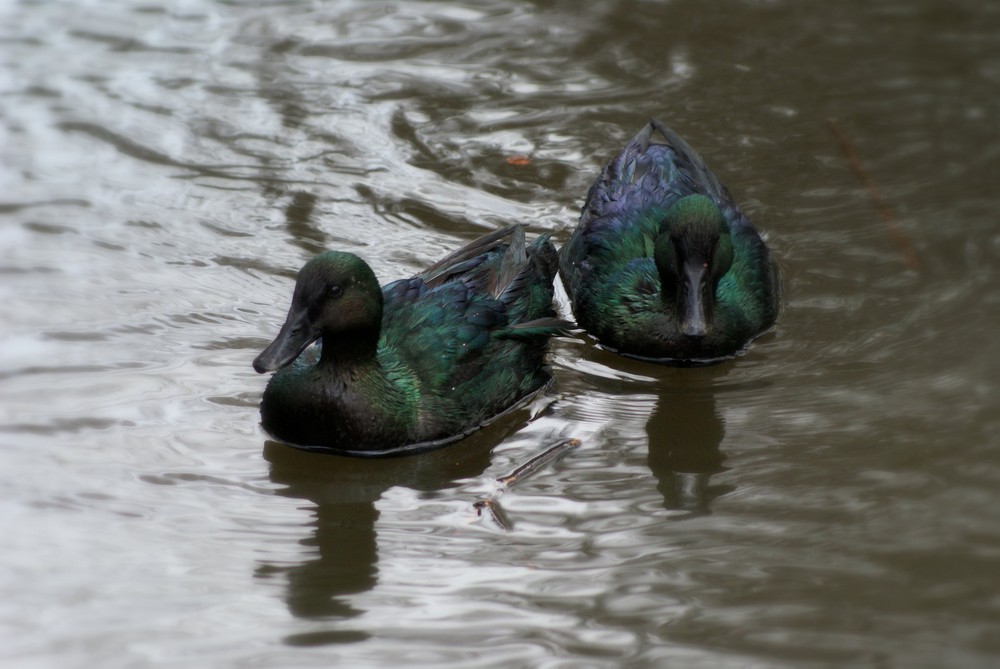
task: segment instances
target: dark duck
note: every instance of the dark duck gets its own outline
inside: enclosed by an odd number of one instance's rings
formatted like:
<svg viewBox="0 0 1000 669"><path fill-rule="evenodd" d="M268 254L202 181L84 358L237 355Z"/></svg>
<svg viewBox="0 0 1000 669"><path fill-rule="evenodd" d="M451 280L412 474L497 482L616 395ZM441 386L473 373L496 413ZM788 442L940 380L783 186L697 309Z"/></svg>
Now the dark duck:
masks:
<svg viewBox="0 0 1000 669"><path fill-rule="evenodd" d="M552 283L557 267L556 252L545 235L527 246L522 226L513 226L482 237L412 277L380 287L373 270L357 255L331 250L312 259L299 271L288 315L275 340L252 363L258 373L275 370L262 397L262 427L276 438L296 446L351 455L376 456L405 454L444 445L468 435L546 385L549 379L544 363L547 338L571 325L554 317ZM307 347L319 339L319 358Z"/></svg>
<svg viewBox="0 0 1000 669"><path fill-rule="evenodd" d="M605 348L626 356L675 365L708 364L733 357L776 321L779 302L778 270L763 240L704 161L684 140L664 124L652 119L604 168L590 189L577 227L560 253L560 270L578 324Z"/></svg>

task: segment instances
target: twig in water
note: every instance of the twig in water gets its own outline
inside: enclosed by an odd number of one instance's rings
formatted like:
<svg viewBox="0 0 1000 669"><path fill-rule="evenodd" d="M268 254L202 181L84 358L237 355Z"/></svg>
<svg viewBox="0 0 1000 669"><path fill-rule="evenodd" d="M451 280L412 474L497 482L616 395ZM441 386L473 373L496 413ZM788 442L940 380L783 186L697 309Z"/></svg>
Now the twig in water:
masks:
<svg viewBox="0 0 1000 669"><path fill-rule="evenodd" d="M886 225L903 254L905 264L911 269L919 270L920 263L914 248L893 215L891 210L885 202L871 180L850 140L836 119L831 117L826 120L832 132L838 141L841 148L866 191L880 217Z"/></svg>
<svg viewBox="0 0 1000 669"><path fill-rule="evenodd" d="M477 515L482 516L486 509L489 513L491 518L501 529L508 531L512 529L513 525L502 509L497 498L502 492L518 481L534 473L570 449L581 445L581 440L571 438L560 441L515 469L511 474L496 479L503 487L493 494L483 499L474 502L473 507L477 510Z"/></svg>
<svg viewBox="0 0 1000 669"><path fill-rule="evenodd" d="M484 509L488 511L493 521L503 530L508 531L512 529L512 525L507 516L494 497L490 497L485 499L475 502L473 506L477 511L477 515L482 516Z"/></svg>
<svg viewBox="0 0 1000 669"><path fill-rule="evenodd" d="M572 438L558 442L546 450L515 469L511 474L499 478L497 481L506 487L509 487L521 479L530 475L562 454L569 449L579 446L581 442L577 439Z"/></svg>

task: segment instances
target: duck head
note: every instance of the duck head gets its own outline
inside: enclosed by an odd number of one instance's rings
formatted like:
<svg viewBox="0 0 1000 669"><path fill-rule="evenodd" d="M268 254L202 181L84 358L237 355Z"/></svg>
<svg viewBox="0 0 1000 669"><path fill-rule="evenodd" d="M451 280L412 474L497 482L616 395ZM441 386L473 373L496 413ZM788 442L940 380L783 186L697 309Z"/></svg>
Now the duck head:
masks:
<svg viewBox="0 0 1000 669"><path fill-rule="evenodd" d="M369 266L358 257L350 253L331 251L312 258L299 272L287 318L274 341L254 360L253 367L259 373L277 370L290 364L311 344L320 338L324 338L323 359L345 348L358 355L375 354L381 325L383 297L377 279Z"/></svg>
<svg viewBox="0 0 1000 669"><path fill-rule="evenodd" d="M682 197L668 209L660 226L660 232L654 246L654 259L660 276L663 300L675 304L678 317L678 329L683 335L699 339L710 333L717 285L733 263L733 246L728 226L719 207L708 197L696 194Z"/></svg>

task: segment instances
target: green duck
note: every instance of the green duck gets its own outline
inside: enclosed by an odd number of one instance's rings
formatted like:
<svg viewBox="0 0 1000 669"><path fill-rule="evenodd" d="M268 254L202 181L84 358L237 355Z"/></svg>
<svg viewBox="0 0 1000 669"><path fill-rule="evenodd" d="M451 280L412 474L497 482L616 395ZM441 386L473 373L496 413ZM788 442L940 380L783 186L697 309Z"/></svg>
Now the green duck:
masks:
<svg viewBox="0 0 1000 669"><path fill-rule="evenodd" d="M560 253L560 270L577 322L604 347L625 356L678 365L714 363L734 356L776 321L779 301L778 270L764 242L734 202L730 194L695 151L668 127L652 119L603 170L589 190L578 225ZM652 141L657 131L667 143Z"/></svg>
<svg viewBox="0 0 1000 669"><path fill-rule="evenodd" d="M552 283L557 263L556 253L546 235L527 246L522 226L513 226L484 236L414 276L380 287L373 271L359 256L331 250L308 261L298 275L288 316L275 340L252 363L258 373L277 370L267 385L261 403L262 426L272 435L295 446L353 455L376 456L404 454L443 445L471 433L545 385L550 378L543 364L547 338L571 325L556 318L552 308ZM304 352L315 340L321 340L319 359Z"/></svg>

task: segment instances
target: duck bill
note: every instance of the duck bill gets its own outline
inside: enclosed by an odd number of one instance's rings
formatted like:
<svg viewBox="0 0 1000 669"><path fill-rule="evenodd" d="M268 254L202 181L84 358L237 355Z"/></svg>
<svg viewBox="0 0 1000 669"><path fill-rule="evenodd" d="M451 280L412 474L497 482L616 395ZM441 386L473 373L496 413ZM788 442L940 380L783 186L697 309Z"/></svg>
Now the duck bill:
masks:
<svg viewBox="0 0 1000 669"><path fill-rule="evenodd" d="M320 333L309 325L309 321L306 310L295 311L293 307L274 341L253 361L253 368L259 373L276 370L286 366L295 360L308 346L319 338Z"/></svg>
<svg viewBox="0 0 1000 669"><path fill-rule="evenodd" d="M708 331L708 316L707 312L708 280L707 269L704 265L700 264L686 264L683 269L681 280L681 332L685 335L691 337L704 337Z"/></svg>

